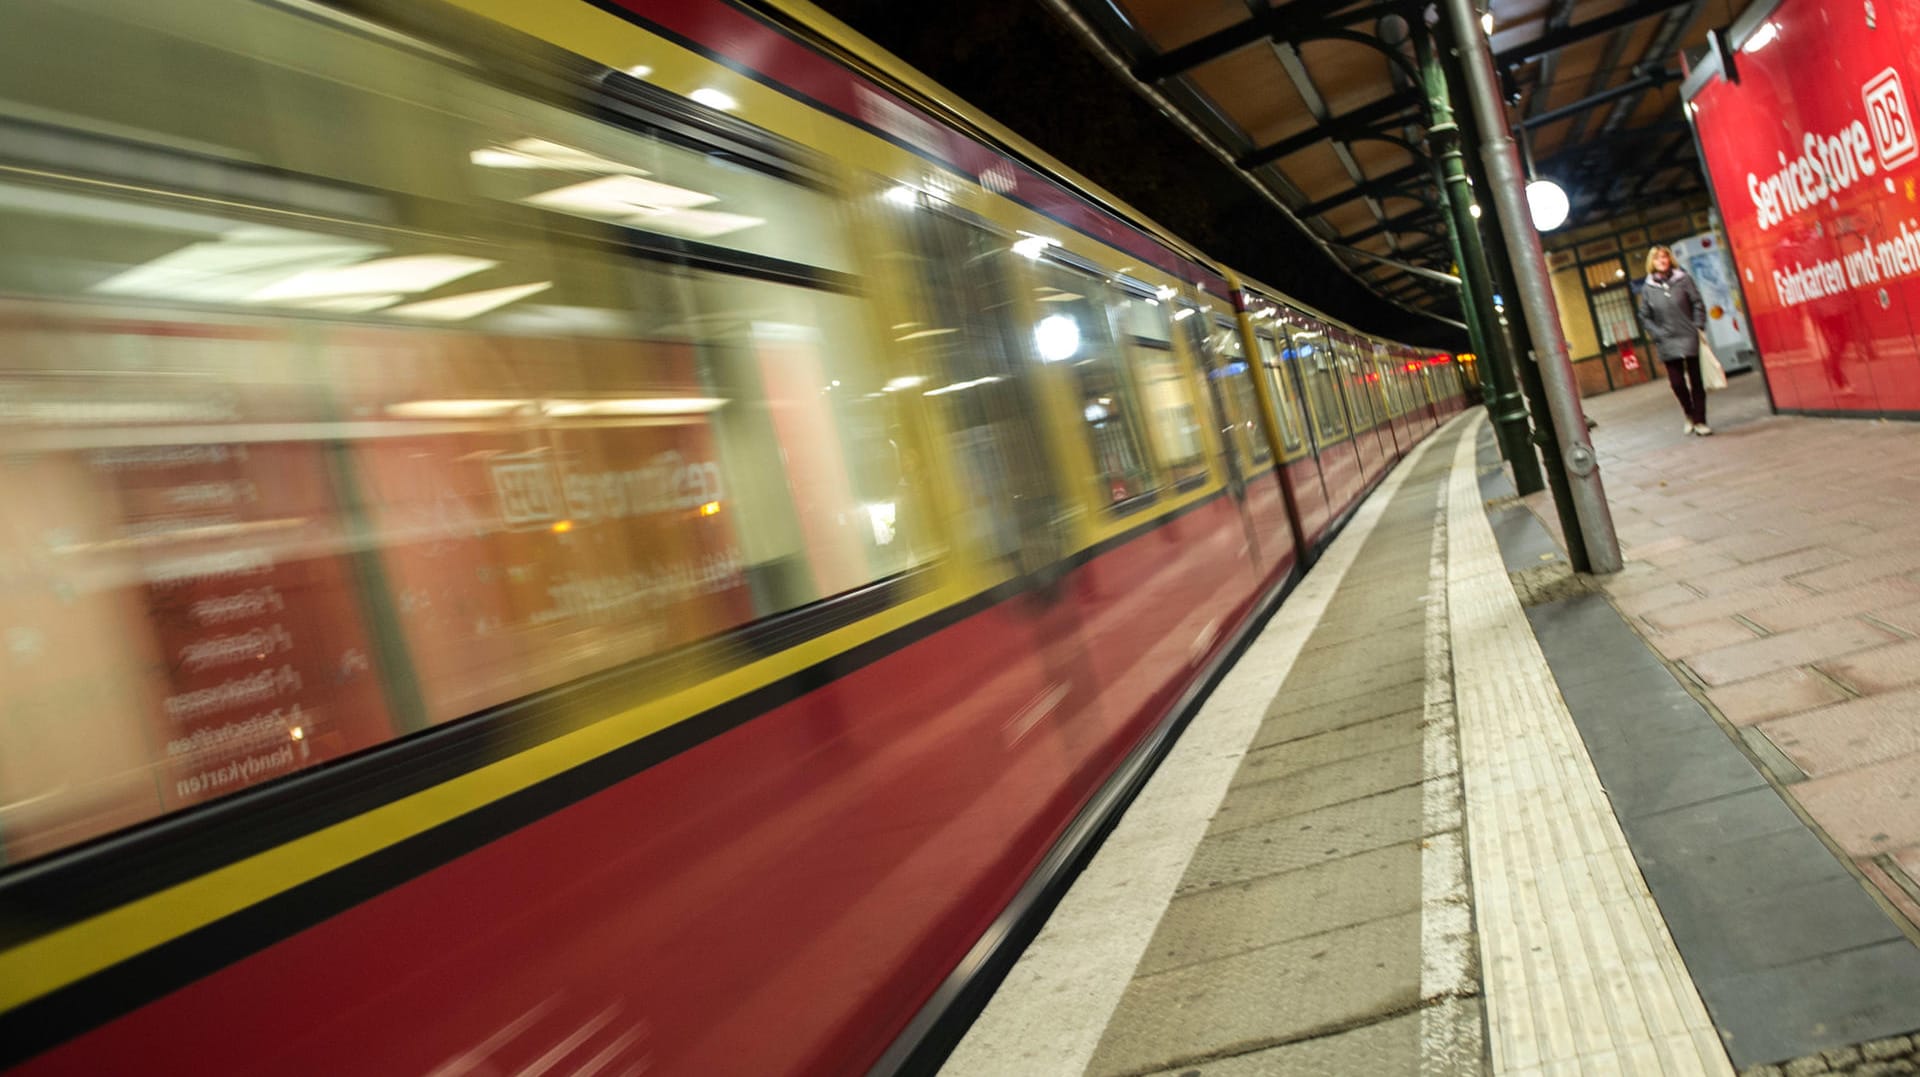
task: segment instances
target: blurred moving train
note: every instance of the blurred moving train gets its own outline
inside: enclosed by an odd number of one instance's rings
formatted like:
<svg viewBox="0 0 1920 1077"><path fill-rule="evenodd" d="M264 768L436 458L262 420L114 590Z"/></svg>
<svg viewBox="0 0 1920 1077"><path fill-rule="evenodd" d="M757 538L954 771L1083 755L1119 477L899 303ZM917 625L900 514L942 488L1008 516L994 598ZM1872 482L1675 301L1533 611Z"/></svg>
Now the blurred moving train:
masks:
<svg viewBox="0 0 1920 1077"><path fill-rule="evenodd" d="M1463 403L1458 365L1330 323L1229 274L802 4L752 10L721 0L452 0L391 5L292 0L5 0L0 17L0 1025L0 1061L33 1073L591 1074L892 1072L934 1060L968 998L1092 842L1218 673L1372 483Z"/></svg>

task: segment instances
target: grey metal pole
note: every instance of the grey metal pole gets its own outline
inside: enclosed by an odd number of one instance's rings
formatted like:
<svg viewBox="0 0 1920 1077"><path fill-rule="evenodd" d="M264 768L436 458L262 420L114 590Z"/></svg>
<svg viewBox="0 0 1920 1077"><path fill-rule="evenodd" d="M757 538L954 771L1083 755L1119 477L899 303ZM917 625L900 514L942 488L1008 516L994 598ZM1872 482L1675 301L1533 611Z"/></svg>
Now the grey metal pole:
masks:
<svg viewBox="0 0 1920 1077"><path fill-rule="evenodd" d="M1562 444L1562 457L1592 572L1611 573L1622 568L1621 554L1579 394L1538 234L1532 227L1518 157L1500 101L1491 53L1470 0L1442 0L1467 79L1467 94L1482 137L1482 156L1488 172L1492 197L1499 207L1505 242L1515 274L1555 430Z"/></svg>

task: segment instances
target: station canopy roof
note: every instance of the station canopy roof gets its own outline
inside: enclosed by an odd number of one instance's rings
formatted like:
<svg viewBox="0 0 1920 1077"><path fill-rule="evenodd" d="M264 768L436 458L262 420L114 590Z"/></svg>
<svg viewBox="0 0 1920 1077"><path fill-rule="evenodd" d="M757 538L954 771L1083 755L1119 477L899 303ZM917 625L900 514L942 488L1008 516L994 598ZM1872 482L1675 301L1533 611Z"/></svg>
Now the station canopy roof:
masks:
<svg viewBox="0 0 1920 1077"><path fill-rule="evenodd" d="M1425 112L1408 35L1409 21L1426 17L1428 5L1335 0L1042 0L1097 55L1163 112L1171 112L1204 151L1229 162L1378 294L1404 306L1457 316L1458 296L1447 284L1354 254L1348 247L1426 268L1452 270L1424 141ZM1573 202L1567 228L1667 202L1704 199L1704 188L1679 96L1683 52L1699 56L1709 30L1730 24L1750 0L1492 0L1492 46L1515 127L1524 133L1538 176L1559 182Z"/></svg>

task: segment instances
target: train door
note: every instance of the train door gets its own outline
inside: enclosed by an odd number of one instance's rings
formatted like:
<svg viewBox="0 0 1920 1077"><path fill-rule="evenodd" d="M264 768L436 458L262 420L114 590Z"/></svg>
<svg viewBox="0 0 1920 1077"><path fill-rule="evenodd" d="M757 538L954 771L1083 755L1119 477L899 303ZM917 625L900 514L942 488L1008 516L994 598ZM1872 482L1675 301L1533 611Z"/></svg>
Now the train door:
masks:
<svg viewBox="0 0 1920 1077"><path fill-rule="evenodd" d="M1322 473L1327 490L1331 515L1336 518L1354 501L1361 484L1358 456L1352 444L1347 414L1337 382L1339 374L1329 335L1324 324L1301 315L1288 326L1295 367L1300 373Z"/></svg>
<svg viewBox="0 0 1920 1077"><path fill-rule="evenodd" d="M1303 408L1300 391L1290 371L1283 365L1285 331L1277 326L1261 325L1256 332L1261 362L1261 373L1275 403L1276 423L1281 441L1282 469L1293 494L1303 540L1311 545L1324 531L1329 520L1327 493Z"/></svg>
<svg viewBox="0 0 1920 1077"><path fill-rule="evenodd" d="M1242 521L1250 558L1258 569L1264 565L1259 541L1247 504L1246 476L1251 464L1246 430L1235 409L1229 404L1218 375L1221 362L1214 352L1204 317L1199 308L1184 305L1174 316L1176 323L1184 325L1185 343L1202 375L1215 427L1219 434L1221 460L1225 471L1226 483Z"/></svg>
<svg viewBox="0 0 1920 1077"><path fill-rule="evenodd" d="M1284 552L1292 543L1292 532L1278 478L1268 476L1280 463L1262 425L1252 382L1253 374L1236 320L1228 312L1213 311L1213 344L1221 365L1210 375L1220 381L1246 445L1250 464L1246 503L1264 550L1270 555L1262 564L1263 573L1273 561L1284 559Z"/></svg>
<svg viewBox="0 0 1920 1077"><path fill-rule="evenodd" d="M959 490L952 491L959 537L981 580L1003 597L980 615L994 621L995 656L973 656L1000 671L987 684L1002 715L998 739L955 749L999 758L1013 775L999 786L1005 803L980 808L998 813L1009 825L1046 825L1060 807L1034 798L1085 795L1068 776L1085 772L1097 719L1096 684L1086 661L1083 627L1066 585L1071 553L1058 447L1049 442L1026 308L1016 300L1011 247L1004 237L929 202L914 210L912 232L929 324L897 324L895 340L930 352L918 368L936 373L893 390L919 392L931 402Z"/></svg>

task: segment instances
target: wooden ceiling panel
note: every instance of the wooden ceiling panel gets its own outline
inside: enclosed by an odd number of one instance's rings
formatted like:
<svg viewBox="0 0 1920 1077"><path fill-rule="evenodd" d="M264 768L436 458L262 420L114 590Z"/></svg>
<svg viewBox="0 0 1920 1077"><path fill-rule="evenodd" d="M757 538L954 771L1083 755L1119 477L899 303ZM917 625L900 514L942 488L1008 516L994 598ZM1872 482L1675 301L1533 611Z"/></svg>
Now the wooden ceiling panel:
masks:
<svg viewBox="0 0 1920 1077"><path fill-rule="evenodd" d="M1369 47L1341 41L1312 41L1301 46L1300 53L1305 67L1325 101L1331 115L1338 115L1371 103L1390 94L1389 61L1378 51Z"/></svg>
<svg viewBox="0 0 1920 1077"><path fill-rule="evenodd" d="M1319 142L1307 149L1286 158L1281 162L1283 174L1312 201L1339 193L1351 185L1351 179L1327 142Z"/></svg>
<svg viewBox="0 0 1920 1077"><path fill-rule="evenodd" d="M1356 199L1326 212L1321 217L1341 235L1359 232L1377 223L1377 219L1368 207L1364 199Z"/></svg>
<svg viewBox="0 0 1920 1077"><path fill-rule="evenodd" d="M1405 149L1390 143L1371 140L1362 140L1349 143L1349 151L1367 178L1374 178L1404 168L1413 163L1413 157Z"/></svg>
<svg viewBox="0 0 1920 1077"><path fill-rule="evenodd" d="M1312 127L1314 120L1270 46L1257 43L1195 69L1189 76L1191 82L1249 137L1255 146L1265 145Z"/></svg>
<svg viewBox="0 0 1920 1077"><path fill-rule="evenodd" d="M1559 120L1529 131L1528 136L1533 154L1536 161L1542 160L1559 152L1564 146L1572 125L1571 120Z"/></svg>
<svg viewBox="0 0 1920 1077"><path fill-rule="evenodd" d="M1153 46L1163 52L1190 42L1248 19L1248 9L1238 0L1129 0L1124 5L1129 20Z"/></svg>

